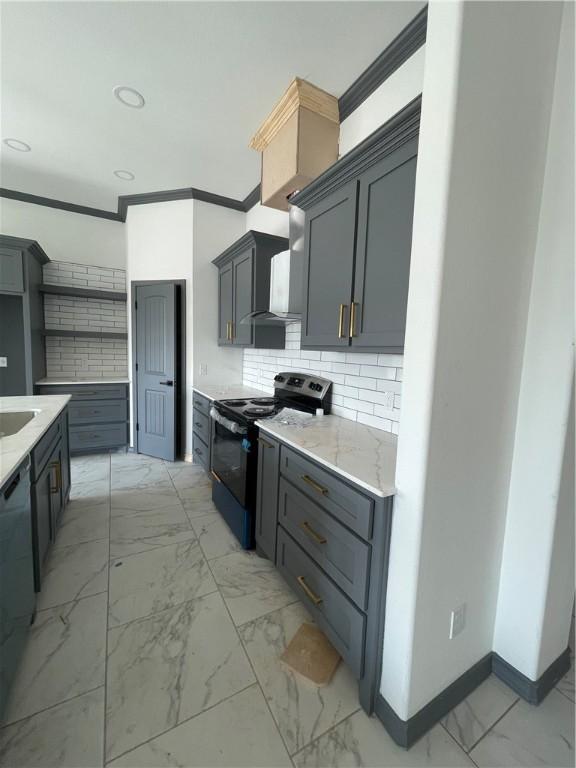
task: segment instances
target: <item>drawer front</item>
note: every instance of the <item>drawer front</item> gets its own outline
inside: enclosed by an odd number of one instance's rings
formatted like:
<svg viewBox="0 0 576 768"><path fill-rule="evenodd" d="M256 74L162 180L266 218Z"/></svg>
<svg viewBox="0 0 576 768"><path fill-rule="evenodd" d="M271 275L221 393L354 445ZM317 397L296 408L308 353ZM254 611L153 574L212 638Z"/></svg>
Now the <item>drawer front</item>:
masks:
<svg viewBox="0 0 576 768"><path fill-rule="evenodd" d="M353 488L337 476L323 469L291 449L283 446L281 454L280 471L294 485L313 500L364 539L370 539L372 535L374 500Z"/></svg>
<svg viewBox="0 0 576 768"><path fill-rule="evenodd" d="M44 435L37 445L33 449L31 457L31 481L34 482L40 475L54 448L55 442L61 437L63 420L60 416Z"/></svg>
<svg viewBox="0 0 576 768"><path fill-rule="evenodd" d="M71 385L38 385L38 389L41 394L70 394L72 397L72 402L82 400L106 400L127 399L128 395L128 390L127 385L123 384L119 385L78 385L75 384Z"/></svg>
<svg viewBox="0 0 576 768"><path fill-rule="evenodd" d="M283 576L302 600L309 610L318 624L358 678L363 675L363 655L365 632L365 617L285 531L279 525L277 544L277 566Z"/></svg>
<svg viewBox="0 0 576 768"><path fill-rule="evenodd" d="M127 400L100 401L91 401L71 402L69 409L70 425L90 424L94 424L102 422L125 422L127 419Z"/></svg>
<svg viewBox="0 0 576 768"><path fill-rule="evenodd" d="M200 438L194 434L193 437L193 462L202 466L208 472L210 468L209 453L208 445Z"/></svg>
<svg viewBox="0 0 576 768"><path fill-rule="evenodd" d="M77 453L94 450L101 448L116 447L122 446L127 444L127 427L124 422L123 424L104 424L100 426L83 426L79 425L70 427L70 452Z"/></svg>
<svg viewBox="0 0 576 768"><path fill-rule="evenodd" d="M193 396L193 405L195 409L196 409L209 418L210 405L211 401L207 398L194 391Z"/></svg>
<svg viewBox="0 0 576 768"><path fill-rule="evenodd" d="M305 551L363 611L366 607L371 547L368 545L293 486L283 477L280 482L279 507L279 522Z"/></svg>
<svg viewBox="0 0 576 768"><path fill-rule="evenodd" d="M210 418L201 411L194 407L193 412L193 432L208 446L210 442Z"/></svg>

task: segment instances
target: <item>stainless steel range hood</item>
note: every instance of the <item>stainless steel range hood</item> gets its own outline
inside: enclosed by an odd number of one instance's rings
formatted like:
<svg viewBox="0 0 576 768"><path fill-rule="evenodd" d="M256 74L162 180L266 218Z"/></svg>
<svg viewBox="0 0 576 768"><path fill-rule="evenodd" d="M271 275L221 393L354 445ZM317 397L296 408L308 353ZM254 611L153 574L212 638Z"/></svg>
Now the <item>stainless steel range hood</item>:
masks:
<svg viewBox="0 0 576 768"><path fill-rule="evenodd" d="M294 206L290 206L289 217L289 227L290 249L276 254L271 261L270 297L268 307L264 307L249 314L242 318L241 323L246 324L252 323L265 324L291 323L301 321L303 284L304 212Z"/></svg>

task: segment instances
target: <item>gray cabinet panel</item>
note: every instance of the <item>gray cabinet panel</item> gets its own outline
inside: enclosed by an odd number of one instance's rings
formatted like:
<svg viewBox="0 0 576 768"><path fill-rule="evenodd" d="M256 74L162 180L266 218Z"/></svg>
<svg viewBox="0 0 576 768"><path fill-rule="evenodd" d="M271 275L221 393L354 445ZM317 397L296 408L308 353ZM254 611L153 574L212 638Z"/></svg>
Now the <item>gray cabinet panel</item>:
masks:
<svg viewBox="0 0 576 768"><path fill-rule="evenodd" d="M78 453L94 451L100 449L119 447L126 445L127 441L127 425L124 423L120 424L103 424L98 426L90 425L83 426L79 425L70 427L70 453Z"/></svg>
<svg viewBox="0 0 576 768"><path fill-rule="evenodd" d="M259 436L258 441L258 465L256 519L256 543L259 549L274 563L276 559L276 543L278 508L278 491L280 447L278 442L267 436Z"/></svg>
<svg viewBox="0 0 576 768"><path fill-rule="evenodd" d="M230 263L219 269L218 286L219 316L218 343L221 345L232 345L231 329L231 325L233 321L233 264Z"/></svg>
<svg viewBox="0 0 576 768"><path fill-rule="evenodd" d="M127 400L114 400L110 401L102 400L90 401L72 402L69 407L70 425L85 424L93 424L103 422L126 421L127 417Z"/></svg>
<svg viewBox="0 0 576 768"><path fill-rule="evenodd" d="M71 394L71 402L86 400L103 400L126 399L128 395L128 389L126 384L114 385L86 384L73 384L65 385L41 384L36 386L41 394Z"/></svg>
<svg viewBox="0 0 576 768"><path fill-rule="evenodd" d="M277 566L284 577L303 601L321 628L357 677L362 677L364 658L364 642L366 618L283 529L279 525L277 543L278 551Z"/></svg>
<svg viewBox="0 0 576 768"><path fill-rule="evenodd" d="M325 470L289 448L282 446L281 453L280 472L297 488L312 499L341 522L363 538L369 540L372 535L372 530L374 503L373 499L354 489L343 480L330 472Z"/></svg>
<svg viewBox="0 0 576 768"><path fill-rule="evenodd" d="M31 479L33 483L43 470L47 463L51 453L54 449L56 442L61 438L62 424L62 419L58 418L50 427L32 450L31 459Z"/></svg>
<svg viewBox="0 0 576 768"><path fill-rule="evenodd" d="M193 462L201 465L208 473L210 469L210 454L208 445L196 434L193 434Z"/></svg>
<svg viewBox="0 0 576 768"><path fill-rule="evenodd" d="M22 293L24 292L23 255L23 250L15 248L3 247L0 250L0 291L4 291Z"/></svg>
<svg viewBox="0 0 576 768"><path fill-rule="evenodd" d="M306 212L305 241L304 249L305 257L304 272L305 278L302 332L302 347L347 347L349 343L349 314L351 299L354 258L357 193L357 182L354 181L337 190Z"/></svg>
<svg viewBox="0 0 576 768"><path fill-rule="evenodd" d="M294 487L282 477L280 481L280 489L278 507L279 521L295 540L336 583L363 611L366 607L370 554L370 547Z"/></svg>
<svg viewBox="0 0 576 768"><path fill-rule="evenodd" d="M254 263L253 250L250 249L233 261L234 284L234 308L232 330L233 344L243 346L251 345L253 340L253 324L242 324L240 320L252 311L253 287L253 269Z"/></svg>
<svg viewBox="0 0 576 768"><path fill-rule="evenodd" d="M193 420L193 432L196 433L208 446L210 443L210 418L194 407L192 416Z"/></svg>
<svg viewBox="0 0 576 768"><path fill-rule="evenodd" d="M352 347L356 346L395 350L403 349L404 341L412 235L417 149L417 141L412 141L361 176L358 212L358 232L354 297L355 307L355 326L352 330Z"/></svg>
<svg viewBox="0 0 576 768"><path fill-rule="evenodd" d="M209 399L198 393L194 391L193 398L193 407L203 414L207 416L209 415L211 401Z"/></svg>

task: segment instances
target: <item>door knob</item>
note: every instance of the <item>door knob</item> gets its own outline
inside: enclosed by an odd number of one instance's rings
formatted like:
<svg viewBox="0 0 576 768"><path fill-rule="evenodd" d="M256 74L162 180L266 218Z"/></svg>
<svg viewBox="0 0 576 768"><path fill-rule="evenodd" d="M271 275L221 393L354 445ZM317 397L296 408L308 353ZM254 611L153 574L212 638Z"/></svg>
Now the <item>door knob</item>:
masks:
<svg viewBox="0 0 576 768"><path fill-rule="evenodd" d="M174 381L172 380L167 380L165 381L160 381L159 384L162 385L170 386L170 387L174 385Z"/></svg>

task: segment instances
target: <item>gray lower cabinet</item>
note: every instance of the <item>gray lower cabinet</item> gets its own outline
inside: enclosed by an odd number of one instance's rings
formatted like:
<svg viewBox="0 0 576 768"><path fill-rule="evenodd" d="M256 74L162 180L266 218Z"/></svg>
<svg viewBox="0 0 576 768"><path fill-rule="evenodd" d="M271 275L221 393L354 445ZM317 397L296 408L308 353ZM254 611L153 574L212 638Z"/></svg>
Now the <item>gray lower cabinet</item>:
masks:
<svg viewBox="0 0 576 768"><path fill-rule="evenodd" d="M128 405L128 386L124 384L73 384L63 385L42 384L37 386L38 394L70 394L72 398L68 408L69 428L69 449L71 454L80 454L125 447L128 443L129 410Z"/></svg>
<svg viewBox="0 0 576 768"><path fill-rule="evenodd" d="M291 203L304 211L305 223L304 254L304 294L301 344L303 348L360 351L402 352L404 343L411 249L420 108L420 99L417 99L291 199Z"/></svg>
<svg viewBox="0 0 576 768"><path fill-rule="evenodd" d="M385 597L393 499L376 496L272 437L261 429L260 438L270 444L270 448L259 446L256 540L258 549L272 560L358 679L360 704L368 713L372 713L380 681Z"/></svg>
<svg viewBox="0 0 576 768"><path fill-rule="evenodd" d="M218 269L218 345L225 346L264 348L285 348L285 328L282 324L270 325L259 325L243 321L252 312L269 309L271 260L274 255L288 248L289 244L288 239L254 231L249 231L217 257L213 262Z"/></svg>
<svg viewBox="0 0 576 768"><path fill-rule="evenodd" d="M6 246L0 246L0 291L4 291L20 293L24 293L24 265L23 267L24 251L20 248L14 248Z"/></svg>
<svg viewBox="0 0 576 768"><path fill-rule="evenodd" d="M62 512L67 502L70 488L70 468L68 446L68 415L66 409L33 449L31 457L31 489L32 535L34 563L34 578L36 592L41 590L44 565L50 546L55 540Z"/></svg>
<svg viewBox="0 0 576 768"><path fill-rule="evenodd" d="M192 426L193 435L192 448L192 453L193 463L198 464L204 468L207 473L210 473L211 467L211 438L212 422L209 415L210 405L210 400L199 393L194 392L193 397Z"/></svg>
<svg viewBox="0 0 576 768"><path fill-rule="evenodd" d="M276 562L276 545L279 473L280 445L277 441L268 436L260 435L258 439L258 465L257 488L256 525L255 535L257 548L271 560Z"/></svg>

